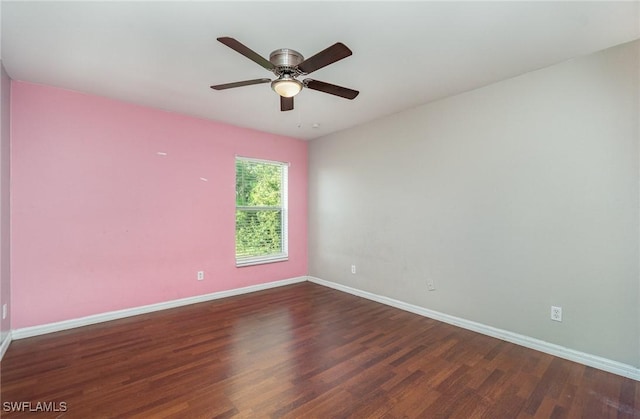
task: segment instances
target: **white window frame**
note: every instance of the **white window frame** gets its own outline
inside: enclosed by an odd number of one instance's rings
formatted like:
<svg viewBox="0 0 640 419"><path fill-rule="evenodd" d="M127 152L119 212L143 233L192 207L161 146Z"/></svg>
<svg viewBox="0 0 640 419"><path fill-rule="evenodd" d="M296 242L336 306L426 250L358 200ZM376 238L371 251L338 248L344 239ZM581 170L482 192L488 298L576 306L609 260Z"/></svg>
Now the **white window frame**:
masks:
<svg viewBox="0 0 640 419"><path fill-rule="evenodd" d="M289 163L240 156L236 156L234 162L235 163L240 160L249 162L276 165L281 167L282 180L281 181L281 207L256 207L238 206L236 203L236 210L234 213L234 221L237 210L270 210L279 209L281 212L281 241L282 253L257 256L239 256L235 252L236 267L240 267L279 262L288 261L288 173ZM234 249L237 239L237 225L234 234ZM234 186L235 193L237 194L237 190ZM236 172L234 178L238 177Z"/></svg>

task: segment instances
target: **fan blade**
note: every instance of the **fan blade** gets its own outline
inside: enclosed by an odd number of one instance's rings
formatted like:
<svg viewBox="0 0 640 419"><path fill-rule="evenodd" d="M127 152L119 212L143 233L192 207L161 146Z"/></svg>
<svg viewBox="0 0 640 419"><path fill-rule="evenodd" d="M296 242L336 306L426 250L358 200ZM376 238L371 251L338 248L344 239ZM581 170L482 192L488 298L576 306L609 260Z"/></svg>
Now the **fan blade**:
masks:
<svg viewBox="0 0 640 419"><path fill-rule="evenodd" d="M310 89L319 91L352 100L359 95L359 91L354 90L336 85L316 80L310 79L305 79L303 82L305 87Z"/></svg>
<svg viewBox="0 0 640 419"><path fill-rule="evenodd" d="M289 111L294 109L294 98L292 97L280 97L281 111Z"/></svg>
<svg viewBox="0 0 640 419"><path fill-rule="evenodd" d="M261 79L256 79L237 82L217 85L209 86L215 90L222 90L239 87L251 85L260 84L271 82L271 80L267 78L263 78Z"/></svg>
<svg viewBox="0 0 640 419"><path fill-rule="evenodd" d="M309 74L319 69L352 55L352 51L342 43L338 42L322 51L309 58L308 58L298 65L298 69L304 73Z"/></svg>
<svg viewBox="0 0 640 419"><path fill-rule="evenodd" d="M266 69L270 71L274 69L274 65L269 61L258 54L235 39L228 37L218 37L217 40L232 49L241 54L260 65Z"/></svg>

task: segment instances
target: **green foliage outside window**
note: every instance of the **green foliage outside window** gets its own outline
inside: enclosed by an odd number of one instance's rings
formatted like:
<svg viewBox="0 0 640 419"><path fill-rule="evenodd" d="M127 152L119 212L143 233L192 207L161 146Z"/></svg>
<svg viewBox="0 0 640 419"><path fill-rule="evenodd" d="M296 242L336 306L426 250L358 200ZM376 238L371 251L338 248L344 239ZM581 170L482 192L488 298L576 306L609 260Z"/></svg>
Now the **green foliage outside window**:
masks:
<svg viewBox="0 0 640 419"><path fill-rule="evenodd" d="M284 173L282 164L236 159L236 258L242 258L284 254L283 229L283 179Z"/></svg>

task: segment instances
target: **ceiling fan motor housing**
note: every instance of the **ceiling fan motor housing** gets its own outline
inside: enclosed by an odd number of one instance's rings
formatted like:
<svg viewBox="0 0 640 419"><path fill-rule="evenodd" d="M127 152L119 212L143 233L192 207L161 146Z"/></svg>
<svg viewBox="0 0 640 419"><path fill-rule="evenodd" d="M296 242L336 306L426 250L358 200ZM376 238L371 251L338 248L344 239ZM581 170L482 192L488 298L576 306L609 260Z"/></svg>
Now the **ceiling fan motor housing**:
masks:
<svg viewBox="0 0 640 419"><path fill-rule="evenodd" d="M304 59L303 55L296 51L288 48L282 48L284 49L279 49L272 52L269 57L269 61L275 66L274 72L277 76L284 74L298 75L300 73L296 66L305 60Z"/></svg>

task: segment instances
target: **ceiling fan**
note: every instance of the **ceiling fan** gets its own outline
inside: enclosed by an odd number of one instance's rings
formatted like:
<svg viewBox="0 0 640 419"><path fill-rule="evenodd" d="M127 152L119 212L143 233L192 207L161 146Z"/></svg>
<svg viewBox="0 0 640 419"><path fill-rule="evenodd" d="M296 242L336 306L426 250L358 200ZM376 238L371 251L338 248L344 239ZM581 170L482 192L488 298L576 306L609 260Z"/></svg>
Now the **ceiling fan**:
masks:
<svg viewBox="0 0 640 419"><path fill-rule="evenodd" d="M343 44L339 42L306 59L298 52L291 49L284 48L273 51L267 60L232 37L219 37L218 41L260 65L275 74L277 78L273 81L268 78L255 79L210 86L215 90L221 90L257 84L270 83L273 90L280 95L281 111L288 111L294 108L293 97L301 91L304 87L352 100L358 95L358 91L332 84L308 78L300 81L296 77L309 74L328 65L352 55L352 51Z"/></svg>

